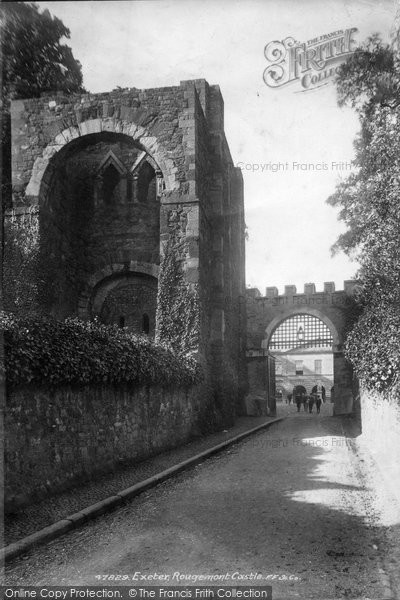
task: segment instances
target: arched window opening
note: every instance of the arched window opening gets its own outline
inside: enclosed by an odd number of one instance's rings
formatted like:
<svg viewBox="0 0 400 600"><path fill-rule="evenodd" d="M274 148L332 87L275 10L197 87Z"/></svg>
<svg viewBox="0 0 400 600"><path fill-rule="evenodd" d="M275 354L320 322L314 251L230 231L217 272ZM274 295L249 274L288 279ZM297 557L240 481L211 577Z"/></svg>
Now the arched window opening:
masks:
<svg viewBox="0 0 400 600"><path fill-rule="evenodd" d="M144 313L142 317L142 329L143 333L148 334L149 334L150 330L150 323L148 314Z"/></svg>
<svg viewBox="0 0 400 600"><path fill-rule="evenodd" d="M124 328L125 326L125 317L123 316L119 316L118 323L119 328Z"/></svg>
<svg viewBox="0 0 400 600"><path fill-rule="evenodd" d="M155 180L155 172L152 166L147 162L147 161L143 162L138 175L137 186L137 193L139 202L146 202L149 198L149 191L155 195L156 193L156 182L154 181L154 185L150 185L152 181Z"/></svg>
<svg viewBox="0 0 400 600"><path fill-rule="evenodd" d="M103 194L104 202L108 204L112 202L114 192L119 183L120 179L120 175L116 168L110 163L103 172L102 176L103 180Z"/></svg>

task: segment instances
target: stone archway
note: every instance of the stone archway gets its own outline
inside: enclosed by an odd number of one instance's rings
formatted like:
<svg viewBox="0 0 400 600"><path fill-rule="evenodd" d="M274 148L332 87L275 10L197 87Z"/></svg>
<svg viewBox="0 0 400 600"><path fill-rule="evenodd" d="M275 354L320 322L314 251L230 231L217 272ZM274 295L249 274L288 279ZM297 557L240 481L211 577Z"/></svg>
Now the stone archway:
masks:
<svg viewBox="0 0 400 600"><path fill-rule="evenodd" d="M311 393L315 385L320 383L325 391L329 408L335 397L331 393L334 386L334 348L337 352L339 345L339 335L332 321L315 309L306 309L300 310L292 309L284 318L276 317L268 326L266 330L266 337L263 341L263 346L275 359L275 372L276 386L286 398L289 394L296 395L295 390L300 389L306 395Z"/></svg>
<svg viewBox="0 0 400 600"><path fill-rule="evenodd" d="M51 230L44 224L40 229L36 244L45 265L41 273L36 275L43 292L35 292L35 307L58 318L77 314L87 279L100 269L118 263L129 264L133 262L158 264L162 256L164 247L173 230L170 215L177 212L185 216L187 224L183 233L188 242L188 248L185 258L185 277L192 282L198 282L200 209L199 189L208 203L210 195L199 184L207 178L197 168L197 155L200 151L195 142L196 123L208 101L201 107L198 103L197 82L181 82L180 86L146 90L134 88L95 94L44 94L41 98L17 100L12 103L12 178L14 206L23 216L28 209L38 206L37 220L54 220L52 240L43 251L39 249ZM77 241L83 240L80 248L71 259L70 244L64 233L69 220L58 216L60 206L54 206L53 182L57 175L56 168L72 147L86 144L88 140L97 136L116 136L129 142L137 148L138 154L129 165L111 147L98 163L96 193L112 211L114 198L127 189L126 198L140 197L140 204L145 207L149 193L155 191L159 204L157 249L153 243L152 252L148 252L144 243L135 249L128 243L99 251L97 260L87 260L84 268L63 277L63 281L55 281L68 265L86 260L87 235L76 234ZM218 114L222 107L219 89L215 97L209 94L208 85L205 81L201 86ZM137 220L138 229L145 229L150 221L144 213ZM91 193L91 187L83 181L80 200ZM241 183L238 179L233 186L241 198ZM68 173L63 183L70 184ZM137 230L132 232L132 240L136 239ZM70 205L67 197L63 207ZM86 223L93 222L87 214ZM77 202L80 209L84 202ZM211 220L207 227L213 228Z"/></svg>
<svg viewBox="0 0 400 600"><path fill-rule="evenodd" d="M136 334L147 334L151 336L155 335L157 299L157 279L152 276L135 271L128 271L124 270L100 281L93 290L90 299L90 318L97 318L105 325L116 325Z"/></svg>
<svg viewBox="0 0 400 600"><path fill-rule="evenodd" d="M41 157L35 158L30 179L24 194L29 198L32 204L38 203L42 185L43 178L52 158L68 144L77 139L90 135L102 133L112 133L124 135L130 138L150 156L158 166L164 177L166 191L172 191L178 189L180 184L176 177L178 169L157 138L153 136L142 126L116 118L97 118L80 122L77 126L73 126L65 129L54 137L52 141L44 149Z"/></svg>
<svg viewBox="0 0 400 600"><path fill-rule="evenodd" d="M354 317L354 305L353 292L356 282L345 282L345 290L335 291L333 284L325 284L324 292L315 292L315 284L306 284L304 293L297 293L294 286L287 286L286 293L279 296L277 288L267 288L267 297L262 297L259 291L255 289L247 290L247 340L248 348L247 353L249 357L259 353L260 363L268 353L268 348L271 337L279 324L294 315L310 315L319 319L327 326L332 335L334 394L334 414L345 414L353 412L354 405L353 392L353 375L351 366L345 358L343 351L346 330ZM250 386L260 387L256 377L252 382L250 376Z"/></svg>
<svg viewBox="0 0 400 600"><path fill-rule="evenodd" d="M82 299L87 293L87 284L99 270L109 269L114 276L121 271L143 273L143 268L135 269L132 264L159 266L161 246L161 204L160 200L161 186L156 183L163 173L154 158L149 156L140 144L127 134L108 131L93 132L93 127L90 133L74 137L65 145L58 144L58 149L47 162L46 170L33 173L30 181L40 182L39 196L30 199L39 204L40 256L44 274L44 287L47 291L43 298L45 308L58 318L82 312ZM149 309L150 321L154 324L153 309Z"/></svg>
<svg viewBox="0 0 400 600"><path fill-rule="evenodd" d="M80 318L87 319L99 313L99 309L102 299L104 299L109 291L123 278L138 274L143 276L143 279L147 278L157 281L159 273L159 266L154 264L146 263L141 263L131 260L129 264L123 262L113 263L101 269L92 275L88 280L85 288L80 297L78 308L78 314Z"/></svg>

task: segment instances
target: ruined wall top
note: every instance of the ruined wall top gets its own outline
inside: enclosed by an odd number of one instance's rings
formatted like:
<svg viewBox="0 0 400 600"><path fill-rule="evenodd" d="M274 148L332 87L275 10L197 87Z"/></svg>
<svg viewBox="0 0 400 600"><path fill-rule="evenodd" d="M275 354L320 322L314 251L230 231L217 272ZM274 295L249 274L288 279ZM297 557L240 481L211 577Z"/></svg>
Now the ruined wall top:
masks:
<svg viewBox="0 0 400 600"><path fill-rule="evenodd" d="M227 168L233 171L234 167L224 133L224 102L218 85L209 85L205 79L181 81L177 86L144 89L130 88L118 88L109 92L68 94L61 92L45 92L41 97L15 100L11 102L12 142L12 178L14 207L38 204L44 174L54 156L72 142L76 145L87 136L109 136L119 134L129 138L155 161L164 178L165 188L164 200L173 202L185 196L195 201L201 194L199 188L204 174L200 172L200 155L205 156L203 163L212 154L219 156ZM204 132L200 137L199 131Z"/></svg>
<svg viewBox="0 0 400 600"><path fill-rule="evenodd" d="M64 118L74 116L78 122L86 119L115 117L130 121L133 116L138 124L147 125L150 120L146 113L149 108L168 113L177 108L181 110L190 107L190 92L195 92L210 130L223 132L224 126L224 104L219 85L211 85L204 79L182 80L179 85L154 88L141 89L133 87L129 88L117 88L111 91L95 93L86 92L69 94L58 91L45 91L37 98L28 98L13 100L11 104L11 114L19 113L22 105L31 113L42 111L41 116L51 120L55 117Z"/></svg>

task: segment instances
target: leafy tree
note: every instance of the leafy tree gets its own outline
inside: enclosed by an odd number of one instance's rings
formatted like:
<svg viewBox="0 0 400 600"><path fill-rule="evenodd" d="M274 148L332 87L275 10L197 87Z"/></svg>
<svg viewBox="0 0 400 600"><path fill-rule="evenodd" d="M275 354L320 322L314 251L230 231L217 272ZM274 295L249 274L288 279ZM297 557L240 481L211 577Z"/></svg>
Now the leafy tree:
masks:
<svg viewBox="0 0 400 600"><path fill-rule="evenodd" d="M355 142L355 164L359 169L338 185L335 193L327 200L331 205L340 207L340 218L347 224L347 231L340 236L334 247L334 251L342 250L359 261L360 267L357 275L361 285L359 299L363 309L363 313L348 337L347 352L364 384L379 391L392 390L399 385L398 373L400 366L400 213L399 209L400 179L400 58L395 45L384 45L376 34L353 54L341 68L337 80L338 97L339 105L351 105L359 114L361 129Z"/></svg>
<svg viewBox="0 0 400 600"><path fill-rule="evenodd" d="M1 114L2 120L2 172L1 172L3 207L11 205L11 162L10 147L11 139L10 116L10 103L11 99L38 97L44 91L62 91L69 93L82 90L82 80L81 65L73 56L71 48L61 43L61 38L70 38L70 32L58 18L51 16L47 9L41 14L36 4L32 3L14 2L16 3L1 3L0 8L0 28L2 71L2 90L1 94L2 106Z"/></svg>
<svg viewBox="0 0 400 600"><path fill-rule="evenodd" d="M82 90L82 80L81 65L73 56L71 48L66 45L60 43L61 38L70 38L70 30L56 17L52 17L47 9L43 13L39 12L37 5L33 3L15 2L17 3L3 3L0 7L0 18L1 43L3 66L3 75L2 89L3 99L30 97L38 97L42 92L59 90L67 93Z"/></svg>
<svg viewBox="0 0 400 600"><path fill-rule="evenodd" d="M4 220L4 209L11 207L11 142L10 103L11 99L38 97L43 91L62 91L66 93L82 91L82 80L81 65L74 57L70 47L61 43L62 38L70 38L70 32L58 18L51 16L47 9L41 14L37 5L33 3L15 2L13 3L0 3L0 26L2 77L1 104L2 137L1 148L1 169L0 173L2 202L0 207L2 228Z"/></svg>

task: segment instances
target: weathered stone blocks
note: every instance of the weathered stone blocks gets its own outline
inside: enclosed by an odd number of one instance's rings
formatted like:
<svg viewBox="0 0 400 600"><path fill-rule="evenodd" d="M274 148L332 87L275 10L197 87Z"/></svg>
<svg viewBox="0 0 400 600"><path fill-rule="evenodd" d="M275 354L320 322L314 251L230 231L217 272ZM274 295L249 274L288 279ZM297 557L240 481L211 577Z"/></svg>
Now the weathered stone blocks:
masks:
<svg viewBox="0 0 400 600"><path fill-rule="evenodd" d="M183 443L197 430L201 416L198 410L197 388L171 390L162 388L88 386L79 388L67 387L57 389L21 388L9 393L5 418L5 429L7 433L5 448L5 500L6 510L12 510L78 483L124 463L132 463Z"/></svg>

